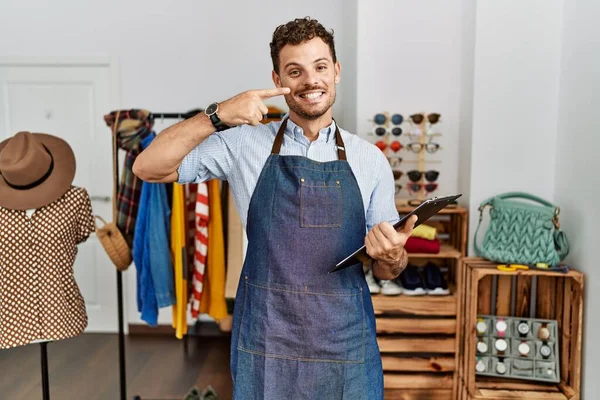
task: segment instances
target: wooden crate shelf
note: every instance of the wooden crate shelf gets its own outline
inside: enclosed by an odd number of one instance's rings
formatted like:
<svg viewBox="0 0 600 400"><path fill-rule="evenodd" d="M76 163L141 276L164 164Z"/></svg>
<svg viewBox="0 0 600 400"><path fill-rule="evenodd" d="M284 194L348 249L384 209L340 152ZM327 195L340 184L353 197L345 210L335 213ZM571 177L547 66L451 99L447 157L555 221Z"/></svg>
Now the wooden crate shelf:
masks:
<svg viewBox="0 0 600 400"><path fill-rule="evenodd" d="M424 258L453 258L457 259L463 256L460 251L451 245L447 244L441 244L439 253L408 253L409 259Z"/></svg>
<svg viewBox="0 0 600 400"><path fill-rule="evenodd" d="M455 337L432 338L414 337L395 337L378 337L377 341L379 345L381 353L429 353L433 352L438 353L452 354L455 353L456 343Z"/></svg>
<svg viewBox="0 0 600 400"><path fill-rule="evenodd" d="M377 318L376 322L378 334L442 334L455 335L457 327L456 319L452 318L435 318L431 319L415 318Z"/></svg>
<svg viewBox="0 0 600 400"><path fill-rule="evenodd" d="M383 367L384 371L399 372L454 372L456 367L453 356L441 357L410 357L400 358L383 354L382 359Z"/></svg>
<svg viewBox="0 0 600 400"><path fill-rule="evenodd" d="M384 396L385 400L446 400L451 399L452 394L452 390L448 389L385 389Z"/></svg>
<svg viewBox="0 0 600 400"><path fill-rule="evenodd" d="M402 295L394 296L387 296L379 294L372 296L374 310L376 315L387 314L397 314L429 316L456 316L457 312L457 305L459 296L454 285L449 285L450 294L446 296L433 296L429 295L417 296Z"/></svg>
<svg viewBox="0 0 600 400"><path fill-rule="evenodd" d="M384 376L385 400L445 400L456 399L458 388L458 351L461 338L461 316L458 311L462 308L460 291L463 280L459 261L465 254L466 247L467 215L466 209L458 207L453 209L446 209L427 223L435 226L440 234L440 252L436 254L420 253L409 253L409 263L420 266L433 262L447 269L450 294L445 296L424 295L420 296L411 296L403 294L397 296L371 295L376 316L377 338L382 358ZM409 212L414 208L401 206L397 209L401 214Z"/></svg>
<svg viewBox="0 0 600 400"><path fill-rule="evenodd" d="M583 312L583 291L584 277L579 271L571 270L565 274L539 270L532 270L511 272L496 269L497 264L480 258L463 258L464 298L460 303L464 306L463 339L459 346L459 374L461 385L458 392L460 400L481 399L561 399L576 400L580 399L581 381L581 356ZM475 328L477 315L493 315L557 320L559 333L560 384L512 379L504 379L475 375L475 347L476 333Z"/></svg>

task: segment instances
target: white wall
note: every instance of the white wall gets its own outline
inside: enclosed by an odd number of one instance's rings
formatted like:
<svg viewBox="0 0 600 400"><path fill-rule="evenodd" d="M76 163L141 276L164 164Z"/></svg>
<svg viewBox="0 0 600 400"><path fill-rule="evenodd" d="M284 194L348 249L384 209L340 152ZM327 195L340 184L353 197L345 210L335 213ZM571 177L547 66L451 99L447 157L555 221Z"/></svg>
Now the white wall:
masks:
<svg viewBox="0 0 600 400"><path fill-rule="evenodd" d="M476 14L476 0L463 0L462 4L461 33L461 51L460 55L461 61L460 74L460 107L458 129L459 133L458 144L458 193L462 193L462 197L459 202L465 206L470 203L471 166L472 148L473 96L474 74L475 42Z"/></svg>
<svg viewBox="0 0 600 400"><path fill-rule="evenodd" d="M597 258L600 218L598 203L600 196L600 159L598 155L600 144L598 113L600 106L600 27L598 23L600 16L600 3L595 0L565 0L562 60L560 75L560 94L557 150L556 148L555 187L554 196L557 203L561 205L561 227L569 234L571 252L566 261L585 273L584 360L584 399L596 399L600 390L600 383L597 378L600 370L600 343L594 338L600 326L600 318L594 308L600 301L600 271Z"/></svg>
<svg viewBox="0 0 600 400"><path fill-rule="evenodd" d="M209 2L189 0L170 2L151 0L140 2L129 0L122 1L84 2L73 0L62 0L51 2L40 0L3 0L0 4L0 52L1 56L70 57L93 56L108 56L117 58L120 77L120 104L114 104L114 108L145 108L152 111L175 112L204 107L213 101L227 98L248 89L273 87L271 76L272 67L269 45L273 30L279 25L297 17L312 16L334 31L339 57L345 67L334 115L343 126L349 115L344 116L344 97L353 98L356 64L354 47L345 42L347 34L354 41L356 36L352 23L348 24L347 15L356 19L356 5L345 6L342 14L342 0L323 2L316 0L283 3L275 0L264 0L259 3L239 1L217 1ZM141 323L135 302L135 280L133 266L127 273L126 295L128 300L126 311L129 323ZM164 323L171 321L171 309L163 309L158 320ZM283 98L274 98L268 103L287 109ZM166 126L157 121L157 132Z"/></svg>
<svg viewBox="0 0 600 400"><path fill-rule="evenodd" d="M477 223L478 207L480 202L491 196L508 191L520 191L529 192L551 201L554 195L560 63L561 49L562 0L504 0L478 2L476 13L472 122L472 141L470 195L470 248Z"/></svg>
<svg viewBox="0 0 600 400"><path fill-rule="evenodd" d="M460 103L461 34L462 0L426 0L417 2L406 0L358 0L357 85L357 133L373 142L379 140L375 135L367 136L373 125L369 120L378 112L400 113L407 119L410 114L439 112L443 118L435 131L443 134L442 138L437 138L443 149L432 155L427 153L426 160L441 161L441 164L427 164L426 168L440 171L438 190L430 195L454 194L457 189L458 150L457 146ZM403 148L398 154L405 160L399 169L406 171L417 168L410 160L416 160L417 155ZM407 179L406 175L400 180L403 185L402 197L409 198L406 186ZM412 140L404 133L399 140L404 146ZM403 129L408 131L409 125L405 123Z"/></svg>

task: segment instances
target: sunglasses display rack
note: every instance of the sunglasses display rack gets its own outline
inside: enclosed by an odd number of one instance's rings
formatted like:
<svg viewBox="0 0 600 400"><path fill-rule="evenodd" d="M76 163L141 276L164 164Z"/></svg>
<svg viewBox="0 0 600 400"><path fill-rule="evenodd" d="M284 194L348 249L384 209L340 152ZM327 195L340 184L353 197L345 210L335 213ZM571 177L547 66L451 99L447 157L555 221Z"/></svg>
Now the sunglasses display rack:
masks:
<svg viewBox="0 0 600 400"><path fill-rule="evenodd" d="M474 352L476 356L475 370L477 375L559 383L560 379L558 328L557 321L551 320L528 318L518 318L483 315L479 315L477 319L476 330L477 335Z"/></svg>
<svg viewBox="0 0 600 400"><path fill-rule="evenodd" d="M392 168L396 185L396 197L402 197L402 192L409 193L408 200L409 204L413 202L417 204L426 198L438 188L439 171L434 169L426 169L426 165L439 163L439 161L431 160L426 160L426 155L435 153L442 148L434 139L442 134L432 133L431 128L440 121L440 113L418 113L410 115L407 119L400 113L381 112L376 114L372 120L373 126L370 136L375 136L375 144L386 156ZM402 163L417 165L413 168L408 168L406 172L399 168ZM400 181L405 174L408 181L403 185ZM408 159L410 154L417 154L417 159ZM400 140L401 136L409 139L403 144Z"/></svg>

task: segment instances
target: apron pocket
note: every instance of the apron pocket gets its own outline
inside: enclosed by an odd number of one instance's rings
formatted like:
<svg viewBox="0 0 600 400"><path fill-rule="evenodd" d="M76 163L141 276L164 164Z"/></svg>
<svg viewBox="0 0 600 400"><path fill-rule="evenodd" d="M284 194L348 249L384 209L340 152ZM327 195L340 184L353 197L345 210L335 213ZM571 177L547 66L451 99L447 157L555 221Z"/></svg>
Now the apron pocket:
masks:
<svg viewBox="0 0 600 400"><path fill-rule="evenodd" d="M320 228L341 227L343 206L342 193L340 180L316 180L301 178L300 195L300 227Z"/></svg>
<svg viewBox="0 0 600 400"><path fill-rule="evenodd" d="M364 362L366 341L365 336L366 325L362 288L344 289L329 289L298 287L268 283L263 284L251 283L246 276L244 303L238 345L239 350L268 357L313 362L360 363Z"/></svg>

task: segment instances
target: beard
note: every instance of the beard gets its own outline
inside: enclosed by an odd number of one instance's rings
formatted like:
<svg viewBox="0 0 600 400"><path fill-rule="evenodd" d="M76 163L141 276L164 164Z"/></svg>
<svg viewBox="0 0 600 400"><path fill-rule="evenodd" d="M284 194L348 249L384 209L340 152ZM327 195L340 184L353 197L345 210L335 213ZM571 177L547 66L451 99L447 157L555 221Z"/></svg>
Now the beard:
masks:
<svg viewBox="0 0 600 400"><path fill-rule="evenodd" d="M297 98L296 95L291 94L285 95L285 100L290 110L299 116L307 120L316 120L325 114L333 105L336 99L336 93L334 88L333 92L324 91L323 98L318 104L306 104L302 102L302 100ZM314 87L316 88L307 88L302 91L318 90L322 88Z"/></svg>

